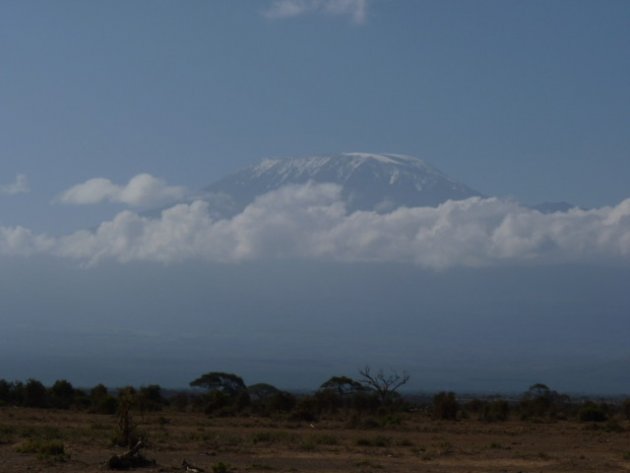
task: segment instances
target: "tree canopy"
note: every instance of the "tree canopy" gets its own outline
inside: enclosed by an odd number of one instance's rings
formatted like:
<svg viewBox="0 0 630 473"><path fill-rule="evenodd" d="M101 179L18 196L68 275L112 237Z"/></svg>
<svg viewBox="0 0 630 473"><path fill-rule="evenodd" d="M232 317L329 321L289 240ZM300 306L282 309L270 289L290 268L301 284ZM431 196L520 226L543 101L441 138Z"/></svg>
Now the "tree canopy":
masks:
<svg viewBox="0 0 630 473"><path fill-rule="evenodd" d="M359 382L347 376L333 376L326 381L320 386L320 390L330 390L342 397L350 395L365 390L364 386Z"/></svg>
<svg viewBox="0 0 630 473"><path fill-rule="evenodd" d="M205 388L209 391L217 391L227 395L233 395L246 390L246 386L242 378L235 374L222 372L209 372L190 382L190 386Z"/></svg>

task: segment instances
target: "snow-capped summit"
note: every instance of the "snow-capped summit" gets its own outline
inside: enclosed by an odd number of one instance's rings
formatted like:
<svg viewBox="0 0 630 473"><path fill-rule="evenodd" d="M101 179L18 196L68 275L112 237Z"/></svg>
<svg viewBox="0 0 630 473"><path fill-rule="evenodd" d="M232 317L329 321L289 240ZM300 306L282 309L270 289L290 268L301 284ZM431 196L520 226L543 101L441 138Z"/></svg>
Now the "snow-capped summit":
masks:
<svg viewBox="0 0 630 473"><path fill-rule="evenodd" d="M434 167L422 160L414 157L396 154L378 154L353 152L334 155L327 155L282 159L268 159L230 175L206 188L204 192L209 199L219 199L225 204L230 199L234 210L244 207L258 196L288 184L299 184L311 181L319 183L332 183L340 185L349 210L370 210L385 211L402 206L435 206L447 200L459 200L474 196L482 196L479 192L451 179Z"/></svg>

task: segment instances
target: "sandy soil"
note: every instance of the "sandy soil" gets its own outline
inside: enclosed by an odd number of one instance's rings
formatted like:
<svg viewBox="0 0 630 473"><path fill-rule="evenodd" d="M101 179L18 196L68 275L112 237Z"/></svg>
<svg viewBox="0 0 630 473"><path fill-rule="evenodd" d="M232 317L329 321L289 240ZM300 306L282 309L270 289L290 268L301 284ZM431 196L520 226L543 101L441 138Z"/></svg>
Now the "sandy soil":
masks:
<svg viewBox="0 0 630 473"><path fill-rule="evenodd" d="M351 429L341 420L322 421L313 424L261 418L209 418L204 415L164 411L133 417L139 431L147 438L146 457L156 461L155 465L138 471L157 472L183 471L183 459L209 472L218 471L250 472L265 471L290 472L409 472L462 473L491 472L512 473L595 472L602 473L630 471L630 424L621 422L624 431L575 422L538 423L515 421L489 424L474 420L438 423L418 414L410 414L397 426L385 429ZM125 450L110 445L116 429L116 417L69 411L37 410L6 407L0 409L0 472L90 472L105 471L108 458ZM63 446L63 454L45 451L50 444Z"/></svg>

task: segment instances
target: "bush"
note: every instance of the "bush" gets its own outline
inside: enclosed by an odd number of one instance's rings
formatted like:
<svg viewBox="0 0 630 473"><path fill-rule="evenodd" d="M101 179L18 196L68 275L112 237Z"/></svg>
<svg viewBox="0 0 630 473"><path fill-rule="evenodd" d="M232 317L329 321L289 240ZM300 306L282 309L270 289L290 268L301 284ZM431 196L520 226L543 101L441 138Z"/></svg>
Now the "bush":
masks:
<svg viewBox="0 0 630 473"><path fill-rule="evenodd" d="M335 413L337 410L343 406L344 401L341 395L337 391L330 389L325 389L315 392L314 398L317 404L319 410L331 413Z"/></svg>
<svg viewBox="0 0 630 473"><path fill-rule="evenodd" d="M350 399L350 404L353 409L359 412L374 412L380 406L380 402L374 394L370 392L355 392Z"/></svg>
<svg viewBox="0 0 630 473"><path fill-rule="evenodd" d="M114 415L118 410L118 400L111 395L107 395L94 401L92 409L94 413L109 415Z"/></svg>
<svg viewBox="0 0 630 473"><path fill-rule="evenodd" d="M229 404L230 400L228 396L221 391L212 391L208 394L204 395L205 405L204 412L209 415L216 414L225 409Z"/></svg>
<svg viewBox="0 0 630 473"><path fill-rule="evenodd" d="M539 418L545 417L554 419L561 418L566 418L570 404L570 398L566 395L560 394L543 384L538 383L530 387L524 394L519 406L522 419Z"/></svg>
<svg viewBox="0 0 630 473"><path fill-rule="evenodd" d="M61 441L53 440L36 440L30 439L16 448L16 452L30 454L28 453L37 454L37 458L44 460L65 461L67 458L64 445Z"/></svg>
<svg viewBox="0 0 630 473"><path fill-rule="evenodd" d="M578 417L581 422L605 422L608 418L606 410L604 406L595 404L595 403L589 401L584 404L580 409L578 413Z"/></svg>
<svg viewBox="0 0 630 473"><path fill-rule="evenodd" d="M503 400L494 400L496 401L491 401L485 404L481 410L480 415L480 420L489 422L504 421L508 419L509 413L509 405L507 401Z"/></svg>
<svg viewBox="0 0 630 473"><path fill-rule="evenodd" d="M0 379L0 403L9 404L11 400L11 395L12 387L11 383L10 383L4 379Z"/></svg>
<svg viewBox="0 0 630 473"><path fill-rule="evenodd" d="M270 412L288 412L294 409L297 403L296 397L287 392L281 391L268 398L267 405Z"/></svg>
<svg viewBox="0 0 630 473"><path fill-rule="evenodd" d="M43 384L39 381L34 379L29 379L24 387L24 400L23 402L26 407L47 407L47 391Z"/></svg>
<svg viewBox="0 0 630 473"><path fill-rule="evenodd" d="M190 403L189 396L185 393L178 393L170 399L170 403L177 411L183 412L187 410Z"/></svg>
<svg viewBox="0 0 630 473"><path fill-rule="evenodd" d="M318 407L317 402L313 399L309 397L301 398L297 404L291 416L293 420L312 422L316 421L318 417Z"/></svg>
<svg viewBox="0 0 630 473"><path fill-rule="evenodd" d="M459 407L454 392L441 392L433 397L433 415L436 419L449 420L456 420Z"/></svg>
<svg viewBox="0 0 630 473"><path fill-rule="evenodd" d="M118 419L117 428L112 439L112 444L117 446L130 448L138 442L139 436L136 431L136 426L133 420L130 410L134 400L135 389L124 388L119 392L118 407Z"/></svg>
<svg viewBox="0 0 630 473"><path fill-rule="evenodd" d="M53 407L61 409L68 409L74 402L75 390L71 383L66 380L57 380L49 390L50 402Z"/></svg>
<svg viewBox="0 0 630 473"><path fill-rule="evenodd" d="M141 411L160 411L165 403L161 393L161 387L156 384L141 387L136 396L136 402Z"/></svg>
<svg viewBox="0 0 630 473"><path fill-rule="evenodd" d="M232 469L229 465L222 462L220 462L215 464L211 467L213 473L229 473Z"/></svg>
<svg viewBox="0 0 630 473"><path fill-rule="evenodd" d="M102 384L99 384L95 386L90 390L90 397L95 400L104 397L108 395L108 390L106 386Z"/></svg>
<svg viewBox="0 0 630 473"><path fill-rule="evenodd" d="M248 408L251 404L251 400L248 391L240 391L232 398L234 398L233 402L235 409L240 412Z"/></svg>
<svg viewBox="0 0 630 473"><path fill-rule="evenodd" d="M484 401L475 398L466 403L463 408L465 412L475 414L480 414L481 416L482 411L486 404Z"/></svg>

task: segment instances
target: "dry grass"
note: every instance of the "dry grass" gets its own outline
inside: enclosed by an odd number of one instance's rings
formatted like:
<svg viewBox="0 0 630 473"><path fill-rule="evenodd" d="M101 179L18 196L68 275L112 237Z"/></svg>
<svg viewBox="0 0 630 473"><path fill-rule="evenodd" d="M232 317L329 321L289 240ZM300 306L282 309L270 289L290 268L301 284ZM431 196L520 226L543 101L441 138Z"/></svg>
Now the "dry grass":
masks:
<svg viewBox="0 0 630 473"><path fill-rule="evenodd" d="M373 429L352 428L342 419L322 421L312 425L280 419L258 418L211 418L198 414L164 411L159 413L134 416L139 432L147 441L146 457L156 460L156 465L143 471L182 471L181 464L184 459L206 471L259 472L416 472L452 473L477 472L627 472L630 468L630 425L620 421L620 429L595 429L577 422L531 423L518 421L490 424L472 420L453 422L433 421L419 414L407 414L399 425ZM81 412L25 409L6 407L0 409L0 472L6 472L102 472L107 459L122 449L112 446L116 423L116 417Z"/></svg>

